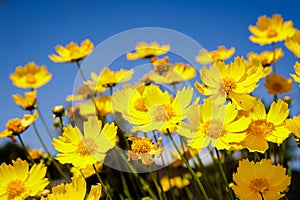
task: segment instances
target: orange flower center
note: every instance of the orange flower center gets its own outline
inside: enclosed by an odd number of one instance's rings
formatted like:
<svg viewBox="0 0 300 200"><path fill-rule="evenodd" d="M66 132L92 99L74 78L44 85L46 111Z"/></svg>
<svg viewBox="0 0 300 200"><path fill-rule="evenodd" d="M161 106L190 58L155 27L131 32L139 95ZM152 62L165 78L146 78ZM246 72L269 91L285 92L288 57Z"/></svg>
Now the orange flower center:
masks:
<svg viewBox="0 0 300 200"><path fill-rule="evenodd" d="M176 116L175 112L174 112L172 107L168 105L163 104L165 105L160 105L155 108L154 115L154 120L159 122L160 121L169 121L172 117Z"/></svg>
<svg viewBox="0 0 300 200"><path fill-rule="evenodd" d="M135 103L135 106L134 106L136 110L143 112L147 112L149 110L145 107L144 100L143 98L139 98Z"/></svg>
<svg viewBox="0 0 300 200"><path fill-rule="evenodd" d="M35 74L28 74L26 78L26 82L29 84L33 84L36 83L36 79L34 75Z"/></svg>
<svg viewBox="0 0 300 200"><path fill-rule="evenodd" d="M256 192L262 193L269 190L270 185L269 185L268 181L264 178L256 178L252 180L251 180L250 184L250 188Z"/></svg>
<svg viewBox="0 0 300 200"><path fill-rule="evenodd" d="M273 83L271 87L272 87L273 90L278 92L282 90L283 87L281 83L277 82L275 83Z"/></svg>
<svg viewBox="0 0 300 200"><path fill-rule="evenodd" d="M131 151L137 154L141 154L150 152L152 148L152 143L150 139L148 138L138 138L134 140L133 139L131 147Z"/></svg>
<svg viewBox="0 0 300 200"><path fill-rule="evenodd" d="M221 136L222 136L226 133L225 132L223 129L223 122L221 120L215 119L213 119L208 121L204 124L203 129L204 127L204 132L207 136L212 138L217 139Z"/></svg>
<svg viewBox="0 0 300 200"><path fill-rule="evenodd" d="M222 92L226 92L226 94L228 94L237 87L236 82L233 78L229 77L227 77L223 79L221 85L221 90Z"/></svg>
<svg viewBox="0 0 300 200"><path fill-rule="evenodd" d="M77 153L78 153L82 156L88 156L96 152L97 146L94 141L94 139L90 138L83 138L78 144L77 149Z"/></svg>
<svg viewBox="0 0 300 200"><path fill-rule="evenodd" d="M249 134L257 136L266 136L272 133L273 130L275 130L275 128L274 124L265 120L254 120L256 121L252 121L247 130L248 134Z"/></svg>
<svg viewBox="0 0 300 200"><path fill-rule="evenodd" d="M23 182L19 180L16 180L9 182L7 186L6 190L8 197L8 199L13 199L22 195L26 190L25 186Z"/></svg>
<svg viewBox="0 0 300 200"><path fill-rule="evenodd" d="M279 34L278 33L276 30L272 29L269 29L271 30L268 30L267 37L270 38L275 37Z"/></svg>
<svg viewBox="0 0 300 200"><path fill-rule="evenodd" d="M22 124L22 123L21 119L17 118L16 118L9 120L6 125L6 127L8 131L12 131L14 133L21 133L28 127L24 127Z"/></svg>

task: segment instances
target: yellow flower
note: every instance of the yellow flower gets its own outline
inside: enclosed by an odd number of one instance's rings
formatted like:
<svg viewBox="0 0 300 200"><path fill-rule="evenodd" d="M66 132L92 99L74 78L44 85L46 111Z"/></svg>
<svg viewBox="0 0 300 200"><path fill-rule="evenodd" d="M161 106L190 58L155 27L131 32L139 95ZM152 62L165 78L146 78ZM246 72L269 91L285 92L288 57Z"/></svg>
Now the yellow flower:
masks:
<svg viewBox="0 0 300 200"><path fill-rule="evenodd" d="M287 119L286 122L286 126L289 130L290 131L298 138L300 138L300 125L299 127L300 121L300 115L296 116L291 119Z"/></svg>
<svg viewBox="0 0 300 200"><path fill-rule="evenodd" d="M190 147L187 147L185 144L183 148L181 147L183 146L178 146L179 150L181 150L182 155L184 150L185 151L184 154L185 158L188 160L192 158L199 153L200 150L199 149L195 149ZM171 151L171 153L172 158L173 158L177 159L171 163L172 168L173 167L177 167L180 166L184 163L180 155L179 155L177 150L175 150Z"/></svg>
<svg viewBox="0 0 300 200"><path fill-rule="evenodd" d="M266 114L266 110L264 105L260 100L253 109L252 113L250 116L252 119L252 121L247 129L247 136L240 144L248 148L251 153L255 151L263 153L268 149L268 141L275 143L280 144L289 136L290 132L285 126L284 122L289 114L288 104L281 100L280 99L277 103L275 102L272 103L268 114Z"/></svg>
<svg viewBox="0 0 300 200"><path fill-rule="evenodd" d="M95 73L94 72L92 73L91 74L92 81L86 81L85 84L88 85L95 85L96 87L96 92L105 91L101 89L105 89L109 87L113 87L120 83L126 82L130 80L131 79L134 72L134 70L133 69L129 70L126 70L122 69L116 72L112 71L108 68L104 68L98 75ZM98 88L99 86L99 90Z"/></svg>
<svg viewBox="0 0 300 200"><path fill-rule="evenodd" d="M148 44L145 42L141 42L137 44L135 50L137 51L134 53L130 53L132 52L127 53L127 59L130 60L134 60L144 58L144 59L149 58L167 53L170 49L170 46L168 45L164 45L160 46L157 42L153 42L149 44Z"/></svg>
<svg viewBox="0 0 300 200"><path fill-rule="evenodd" d="M164 176L164 177L160 179L160 180L162 187L162 188L165 192L171 189L172 188L176 187L180 189L184 188L184 187L189 185L190 183L189 179L188 179L184 177L178 176L171 178Z"/></svg>
<svg viewBox="0 0 300 200"><path fill-rule="evenodd" d="M148 77L150 80L159 84L176 84L180 82L189 80L195 77L196 75L196 71L194 67L187 64L181 63L176 63L176 64L170 67L169 68L164 75L159 75L161 74L154 72L156 71L151 72Z"/></svg>
<svg viewBox="0 0 300 200"><path fill-rule="evenodd" d="M38 159L42 157L43 153L42 149L36 149L28 148L28 154L29 154L31 158L35 160L36 159Z"/></svg>
<svg viewBox="0 0 300 200"><path fill-rule="evenodd" d="M83 59L93 51L94 45L89 39L85 39L87 40L82 41L80 47L77 43L71 42L65 47L58 45L55 48L55 49L58 55L54 54L49 55L49 57L52 61L57 63L60 62L77 62Z"/></svg>
<svg viewBox="0 0 300 200"><path fill-rule="evenodd" d="M70 172L74 175L72 176L78 177L82 177L83 174L84 178L88 178L95 174L96 173L93 166L91 165L89 165L82 169L79 169L75 167L71 167ZM94 164L95 166L97 171L98 171L103 167L103 163L102 162L98 162Z"/></svg>
<svg viewBox="0 0 300 200"><path fill-rule="evenodd" d="M0 196L1 199L15 200L19 200L26 199L30 196L35 196L47 186L49 182L47 178L44 178L46 174L47 168L41 163L37 164L33 164L33 165L29 171L29 164L25 161L24 161L19 158L15 161L12 161L12 165L7 165L5 162L0 165Z"/></svg>
<svg viewBox="0 0 300 200"><path fill-rule="evenodd" d="M38 112L36 110L34 114L33 115L25 114L24 113L23 119L18 118L14 118L7 121L6 126L6 130L5 130L0 133L0 138L9 137L21 134L22 133L36 120L38 116Z"/></svg>
<svg viewBox="0 0 300 200"><path fill-rule="evenodd" d="M264 85L267 89L269 94L281 94L289 92L292 90L292 85L293 83L291 79L286 79L282 76L275 74L277 73L272 73L272 74L266 77L266 82Z"/></svg>
<svg viewBox="0 0 300 200"><path fill-rule="evenodd" d="M99 86L96 91L95 85L91 84L88 85L84 85L77 89L76 94L77 95L71 95L67 96L66 101L74 101L85 100L90 99L95 96L95 92L102 92L106 90L108 88L101 87L101 90Z"/></svg>
<svg viewBox="0 0 300 200"><path fill-rule="evenodd" d="M240 199L247 200L259 200L263 199L267 200L280 199L286 195L283 193L291 183L291 178L286 175L286 169L279 165L272 165L271 160L264 159L259 162L249 162L247 158L243 160L239 161L239 167L237 168L237 172L233 174L233 180L235 183L232 187L235 193Z"/></svg>
<svg viewBox="0 0 300 200"><path fill-rule="evenodd" d="M27 63L24 67L20 66L17 67L14 74L10 74L10 78L15 86L17 87L26 89L27 88L38 88L44 85L51 80L52 76L47 70L47 69L45 65L39 66L32 62Z"/></svg>
<svg viewBox="0 0 300 200"><path fill-rule="evenodd" d="M189 113L188 118L190 124L184 123L182 125L178 132L180 135L185 136L188 140L188 146L195 149L199 149L207 147L210 144L220 150L224 149L228 150L232 148L231 143L237 143L242 141L246 136L245 132L250 123L250 119L243 117L236 120L237 114L238 116L238 111L235 104L229 103L225 106L226 105L216 105L209 99L205 99L203 105L198 106L192 105L191 109L193 112Z"/></svg>
<svg viewBox="0 0 300 200"><path fill-rule="evenodd" d="M102 187L100 183L96 185L92 185L89 193L85 199L87 187L86 186L86 182L84 178L80 177L72 177L72 183L64 184L60 184L52 188L52 193L47 195L47 197L42 197L42 200L74 200L96 200L100 199L102 191Z"/></svg>
<svg viewBox="0 0 300 200"><path fill-rule="evenodd" d="M158 57L153 57L150 59L151 63L153 66L153 71L160 73L162 73L166 71L167 71L169 63L169 57L167 56L161 59L156 58Z"/></svg>
<svg viewBox="0 0 300 200"><path fill-rule="evenodd" d="M215 62L209 69L205 67L201 68L200 73L200 78L203 84L203 85L198 82L195 83L195 86L198 92L204 95L211 96L215 103L219 104L223 104L227 98L231 99L234 103L238 104L240 109L249 110L254 106L256 102L256 98L252 97L247 93L251 93L257 86L257 82L264 76L263 66L257 66L249 67L249 63L245 61L242 57L236 57L233 62L227 65L223 62Z"/></svg>
<svg viewBox="0 0 300 200"><path fill-rule="evenodd" d="M25 110L33 110L36 106L36 102L37 92L38 91L34 90L30 92L25 92L23 98L21 95L17 94L13 95L13 99L17 105L18 105L24 109Z"/></svg>
<svg viewBox="0 0 300 200"><path fill-rule="evenodd" d="M200 50L198 55L195 57L196 61L202 64L208 64L217 61L223 61L229 59L235 52L235 48L233 47L229 48L231 49L226 49L226 47L224 46L219 46L217 50L209 51L209 52L204 49Z"/></svg>
<svg viewBox="0 0 300 200"><path fill-rule="evenodd" d="M291 35L293 36L287 38L285 44L285 45L296 57L300 58L300 30L297 30L294 35Z"/></svg>
<svg viewBox="0 0 300 200"><path fill-rule="evenodd" d="M295 69L296 74L290 74L290 75L294 80L296 82L300 83L300 63L298 62L296 62L294 66L294 71Z"/></svg>
<svg viewBox="0 0 300 200"><path fill-rule="evenodd" d="M291 36L295 33L295 30L293 26L293 22L291 21L286 21L285 23L281 15L277 14L274 14L271 19L264 15L264 16L259 17L257 21L256 26L250 25L249 27L249 31L253 34L249 38L252 42L257 43L261 45L270 44L276 42L282 41Z"/></svg>
<svg viewBox="0 0 300 200"><path fill-rule="evenodd" d="M100 97L98 97L94 99L94 102L90 101L87 103L79 103L79 114L84 117L92 116L94 115L98 115L105 116L109 114L112 114L112 108L111 97L107 95L103 95ZM96 108L95 106L96 103Z"/></svg>
<svg viewBox="0 0 300 200"><path fill-rule="evenodd" d="M103 161L106 155L106 152L115 146L117 140L116 136L117 132L117 126L114 125L114 123L110 124L105 124L102 129L102 122L95 116L88 118L88 121L83 123L84 136L81 132L78 127L73 128L71 125L67 125L64 129L62 136L59 136L58 139L54 138L53 143L54 148L60 153L56 155L56 159L63 164L70 163L74 166L82 169L99 161Z"/></svg>
<svg viewBox="0 0 300 200"><path fill-rule="evenodd" d="M275 49L275 52L265 51L261 52L263 53L257 54L252 52L248 53L248 55L247 56L250 63L255 63L253 62L259 61L263 66L264 67L270 66L273 63L277 61L282 58L284 54L281 48L277 49Z"/></svg>
<svg viewBox="0 0 300 200"><path fill-rule="evenodd" d="M143 164L148 165L152 164L154 161L154 156L159 157L161 155L163 147L159 145L162 139L163 138L159 138L157 143L153 144L152 142L152 138L147 138L143 137L137 138L131 137L127 139L132 142L131 144L131 148L132 149L128 150L128 162L130 159L135 160L141 160Z"/></svg>

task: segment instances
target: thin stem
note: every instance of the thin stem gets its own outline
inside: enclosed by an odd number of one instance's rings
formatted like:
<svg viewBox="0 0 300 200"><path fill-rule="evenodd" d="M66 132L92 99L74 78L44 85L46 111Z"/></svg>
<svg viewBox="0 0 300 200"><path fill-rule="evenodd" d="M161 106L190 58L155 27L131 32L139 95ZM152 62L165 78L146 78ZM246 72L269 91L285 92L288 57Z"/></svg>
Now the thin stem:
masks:
<svg viewBox="0 0 300 200"><path fill-rule="evenodd" d="M61 127L61 133L63 133L63 130L64 124L61 116L59 116L60 123Z"/></svg>
<svg viewBox="0 0 300 200"><path fill-rule="evenodd" d="M112 197L106 186L104 184L99 174L97 169L96 168L96 167L93 163L92 167L93 165L94 170L99 181L102 186L104 191L107 196L107 198L111 200L112 198Z"/></svg>
<svg viewBox="0 0 300 200"><path fill-rule="evenodd" d="M28 150L21 137L19 133L17 136L22 146L22 147L27 155L30 161L34 164L35 163L33 159L29 153Z"/></svg>
<svg viewBox="0 0 300 200"><path fill-rule="evenodd" d="M38 106L36 108L38 112L40 118L44 127L45 127L46 131L50 137L51 138L53 138L54 137L52 133L47 125L47 124L43 116L41 111L40 110Z"/></svg>
<svg viewBox="0 0 300 200"><path fill-rule="evenodd" d="M166 199L165 195L164 198L162 197L160 189L161 190L163 190L160 184L160 186L159 186L157 181L153 175L151 171L149 174L150 174L151 178L154 183L156 189L160 200L165 199Z"/></svg>
<svg viewBox="0 0 300 200"><path fill-rule="evenodd" d="M76 64L81 76L84 81L87 81L87 79L84 74L81 68L81 66L79 62L80 61L76 61Z"/></svg>
<svg viewBox="0 0 300 200"><path fill-rule="evenodd" d="M276 69L275 60L276 56L275 58L275 45L273 41L272 45L273 57L272 68L273 66L273 72L276 73Z"/></svg>

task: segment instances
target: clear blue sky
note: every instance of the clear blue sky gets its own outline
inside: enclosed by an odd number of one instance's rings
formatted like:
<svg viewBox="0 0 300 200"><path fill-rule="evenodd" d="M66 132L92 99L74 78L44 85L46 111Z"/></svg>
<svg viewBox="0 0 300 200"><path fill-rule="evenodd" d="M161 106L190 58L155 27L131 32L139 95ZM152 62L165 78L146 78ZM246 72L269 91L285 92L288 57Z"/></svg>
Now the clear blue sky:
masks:
<svg viewBox="0 0 300 200"><path fill-rule="evenodd" d="M51 125L51 108L57 104L66 104L65 97L72 93L74 79L77 73L76 66L72 64L56 64L48 59L48 55L54 52L54 47L58 44L68 44L71 40L79 42L88 37L96 45L108 38L123 31L130 29L142 27L160 27L172 29L188 35L209 50L214 49L219 45L232 46L236 48L236 55L245 55L251 51L260 52L264 50L271 50L270 46L262 47L247 40L249 36L248 25L256 23L258 17L262 15L270 16L276 13L281 14L285 20L293 20L295 27L300 28L299 5L298 1L279 0L225 1L210 1L172 0L164 1L154 0L150 1L92 0L45 0L41 1L29 0L25 1L3 0L0 3L0 69L0 94L1 109L0 122L0 130L4 130L7 119L22 116L24 112L13 103L12 94L19 93L23 94L24 90L14 87L9 78L9 74L14 72L17 65L24 65L30 61L34 61L39 65L45 64L53 77L49 83L38 90L38 97L43 115ZM277 63L278 72L286 75L292 71L292 67L296 60L288 50L284 49L285 57ZM35 139L32 127L22 135L26 144L32 147L40 147L39 142ZM293 113L297 115L300 111L299 107L295 107ZM294 92L292 96L299 99L299 92ZM1 139L0 144L9 141L8 139ZM262 87L261 92L267 92ZM43 132L42 125L38 127ZM47 139L50 146L50 138Z"/></svg>

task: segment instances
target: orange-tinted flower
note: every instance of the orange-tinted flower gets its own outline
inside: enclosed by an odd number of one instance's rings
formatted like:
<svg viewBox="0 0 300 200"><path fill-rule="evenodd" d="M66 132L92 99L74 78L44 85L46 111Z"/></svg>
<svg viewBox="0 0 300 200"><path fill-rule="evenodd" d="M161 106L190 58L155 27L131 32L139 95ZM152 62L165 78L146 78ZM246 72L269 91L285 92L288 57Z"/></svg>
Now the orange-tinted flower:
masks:
<svg viewBox="0 0 300 200"><path fill-rule="evenodd" d="M292 80L290 79L286 79L282 76L275 74L277 73L272 73L272 74L266 77L266 82L264 85L267 89L269 94L280 94L290 92L292 89Z"/></svg>
<svg viewBox="0 0 300 200"><path fill-rule="evenodd" d="M283 57L284 54L281 48L277 49L274 51L276 52L264 51L262 53L258 54L251 52L247 55L248 59L250 62L251 63L255 63L253 62L259 61L264 67L269 66L274 62L278 61L279 59Z"/></svg>
<svg viewBox="0 0 300 200"><path fill-rule="evenodd" d="M294 35L286 39L285 46L298 58L300 58L300 30L297 30Z"/></svg>
<svg viewBox="0 0 300 200"><path fill-rule="evenodd" d="M21 95L17 94L13 95L13 99L17 105L18 105L24 109L27 110L32 110L34 109L36 105L36 100L37 92L38 91L34 90L30 92L25 92L23 98Z"/></svg>
<svg viewBox="0 0 300 200"><path fill-rule="evenodd" d="M226 47L224 46L219 46L217 50L210 51L206 51L205 49L200 50L198 55L195 57L196 61L202 64L207 64L211 63L215 61L223 61L229 59L235 52L235 48L233 47L229 48L231 49L226 49Z"/></svg>
<svg viewBox="0 0 300 200"><path fill-rule="evenodd" d="M127 53L127 59L130 60L134 60L144 58L151 58L155 56L161 55L166 53L170 50L170 46L168 45L164 45L160 46L157 42L153 42L149 44L148 44L144 42L141 42L136 45L136 52L134 53L130 53L132 52Z"/></svg>

